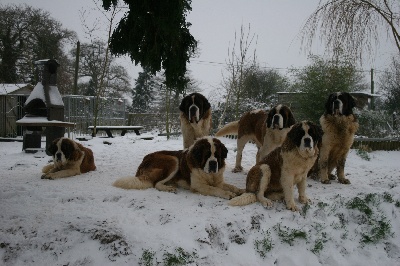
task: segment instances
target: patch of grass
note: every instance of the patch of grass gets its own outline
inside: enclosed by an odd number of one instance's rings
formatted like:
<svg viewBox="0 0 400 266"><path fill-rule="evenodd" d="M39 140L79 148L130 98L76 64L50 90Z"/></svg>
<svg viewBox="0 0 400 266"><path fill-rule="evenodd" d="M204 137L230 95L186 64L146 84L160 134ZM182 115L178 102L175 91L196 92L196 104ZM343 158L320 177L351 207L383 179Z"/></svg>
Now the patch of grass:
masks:
<svg viewBox="0 0 400 266"><path fill-rule="evenodd" d="M389 193L388 192L384 192L383 195L383 199L385 202L392 203L394 202L393 196Z"/></svg>
<svg viewBox="0 0 400 266"><path fill-rule="evenodd" d="M198 254L194 252L190 253L186 251L182 248L179 247L175 249L175 253L170 253L168 252L164 253L163 257L163 261L164 265L169 266L176 266L189 264L194 262L194 259L198 258Z"/></svg>
<svg viewBox="0 0 400 266"><path fill-rule="evenodd" d="M303 206L300 213L304 218L306 216L307 212L311 207L310 204L306 203L308 204L303 205Z"/></svg>
<svg viewBox="0 0 400 266"><path fill-rule="evenodd" d="M142 256L139 261L139 264L141 265L148 266L152 266L157 264L153 262L155 261L154 260L155 252L151 251L147 249L143 251Z"/></svg>
<svg viewBox="0 0 400 266"><path fill-rule="evenodd" d="M316 239L314 246L311 250L314 254L318 254L322 251L324 247L324 242L325 244L328 240L327 237L327 233L322 231L321 238Z"/></svg>
<svg viewBox="0 0 400 266"><path fill-rule="evenodd" d="M400 201L398 200L396 200L395 205L396 207L400 208Z"/></svg>
<svg viewBox="0 0 400 266"><path fill-rule="evenodd" d="M366 215L367 217L371 217L372 213L373 213L372 209L368 206L366 201L358 197L356 197L350 200L346 203L346 207L350 209L354 209L358 210L362 213Z"/></svg>
<svg viewBox="0 0 400 266"><path fill-rule="evenodd" d="M306 232L300 230L294 229L290 229L286 227L282 228L280 223L278 223L278 224L274 226L274 230L277 231L278 235L283 242L287 243L291 246L292 246L295 239L307 239L307 236Z"/></svg>
<svg viewBox="0 0 400 266"><path fill-rule="evenodd" d="M363 149L357 149L356 152L357 155L361 157L361 158L365 160L370 161L370 159L371 159L367 150Z"/></svg>
<svg viewBox="0 0 400 266"><path fill-rule="evenodd" d="M323 209L328 206L330 206L326 203L322 202L318 202L317 205L317 206L319 209Z"/></svg>
<svg viewBox="0 0 400 266"><path fill-rule="evenodd" d="M373 225L371 229L368 233L363 233L362 236L361 242L366 244L370 243L374 244L387 237L391 235L392 235L391 230L391 225L388 221L387 222L385 217L382 218L384 219L377 221L373 221Z"/></svg>
<svg viewBox="0 0 400 266"><path fill-rule="evenodd" d="M255 240L254 243L255 249L258 254L263 258L265 258L267 254L267 253L271 251L274 245L273 245L272 240L269 229L268 231L266 231L263 238L259 240Z"/></svg>

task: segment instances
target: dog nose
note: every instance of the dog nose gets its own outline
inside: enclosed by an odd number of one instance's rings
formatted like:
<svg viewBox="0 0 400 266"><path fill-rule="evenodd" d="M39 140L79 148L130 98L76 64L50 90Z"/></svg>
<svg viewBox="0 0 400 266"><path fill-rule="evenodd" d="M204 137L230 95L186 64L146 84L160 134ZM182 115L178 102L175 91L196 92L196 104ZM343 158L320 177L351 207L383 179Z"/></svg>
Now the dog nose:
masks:
<svg viewBox="0 0 400 266"><path fill-rule="evenodd" d="M209 161L209 172L211 172L216 173L217 171L218 165L217 161Z"/></svg>
<svg viewBox="0 0 400 266"><path fill-rule="evenodd" d="M311 147L311 139L309 138L304 138L304 146L307 147Z"/></svg>
<svg viewBox="0 0 400 266"><path fill-rule="evenodd" d="M58 161L61 160L61 154L59 151L57 154L56 152L56 157Z"/></svg>

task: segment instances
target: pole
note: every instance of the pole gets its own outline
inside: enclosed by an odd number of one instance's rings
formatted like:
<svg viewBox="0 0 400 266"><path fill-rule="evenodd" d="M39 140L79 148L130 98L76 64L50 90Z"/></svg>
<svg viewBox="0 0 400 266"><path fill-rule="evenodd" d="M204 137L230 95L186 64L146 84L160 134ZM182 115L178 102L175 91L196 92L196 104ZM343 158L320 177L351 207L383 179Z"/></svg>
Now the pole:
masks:
<svg viewBox="0 0 400 266"><path fill-rule="evenodd" d="M371 69L371 94L374 94L374 79L373 74L374 76L374 71L375 70ZM371 110L374 110L375 109L374 104L374 98L372 95L371 100Z"/></svg>
<svg viewBox="0 0 400 266"><path fill-rule="evenodd" d="M76 57L75 66L75 72L74 81L73 94L76 95L78 94L77 84L78 78L79 63L80 49L80 43L81 42L77 41Z"/></svg>

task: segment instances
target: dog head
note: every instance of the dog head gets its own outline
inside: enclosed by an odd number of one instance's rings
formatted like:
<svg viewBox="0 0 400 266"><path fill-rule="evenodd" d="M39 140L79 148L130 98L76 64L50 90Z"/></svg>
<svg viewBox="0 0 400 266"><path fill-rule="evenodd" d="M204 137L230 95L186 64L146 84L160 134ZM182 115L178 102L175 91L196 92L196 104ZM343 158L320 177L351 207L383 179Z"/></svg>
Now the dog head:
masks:
<svg viewBox="0 0 400 266"><path fill-rule="evenodd" d="M190 122L191 123L198 123L204 115L210 108L211 106L206 97L199 93L192 93L183 98L179 107L179 110L185 114Z"/></svg>
<svg viewBox="0 0 400 266"><path fill-rule="evenodd" d="M225 167L225 160L227 157L228 150L220 140L216 138L210 137L204 137L199 139L189 148L188 159L193 168L201 169L206 173L216 173Z"/></svg>
<svg viewBox="0 0 400 266"><path fill-rule="evenodd" d="M79 159L82 154L77 145L73 140L66 138L60 138L56 139L49 145L48 150L51 154L53 158L53 161L55 165L64 165L69 161L75 161Z"/></svg>
<svg viewBox="0 0 400 266"><path fill-rule="evenodd" d="M303 122L296 123L291 129L288 133L285 142L291 142L287 147L297 148L299 152L302 157L309 157L314 156L317 151L318 153L318 143L321 141L323 133L322 129L317 125L312 122L308 121L301 121Z"/></svg>
<svg viewBox="0 0 400 266"><path fill-rule="evenodd" d="M334 92L336 93L331 93L328 98L325 105L325 114L336 115L345 115L345 116L349 115L353 113L352 108L354 108L356 105L355 99L348 93L346 92Z"/></svg>
<svg viewBox="0 0 400 266"><path fill-rule="evenodd" d="M292 112L288 106L280 104L272 108L268 113L266 124L267 124L267 128L273 129L277 129L281 130L284 128L289 128L296 123Z"/></svg>

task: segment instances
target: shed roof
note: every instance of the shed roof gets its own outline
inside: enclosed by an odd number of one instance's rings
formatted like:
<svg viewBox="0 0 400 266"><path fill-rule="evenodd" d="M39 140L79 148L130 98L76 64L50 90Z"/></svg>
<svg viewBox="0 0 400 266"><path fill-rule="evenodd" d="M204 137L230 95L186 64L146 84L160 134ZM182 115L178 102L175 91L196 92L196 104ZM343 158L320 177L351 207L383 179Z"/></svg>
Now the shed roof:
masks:
<svg viewBox="0 0 400 266"><path fill-rule="evenodd" d="M22 94L28 94L32 91L33 87L32 85L28 84L12 84L0 83L0 95L17 94L21 93ZM28 89L29 89L29 93L25 90Z"/></svg>

